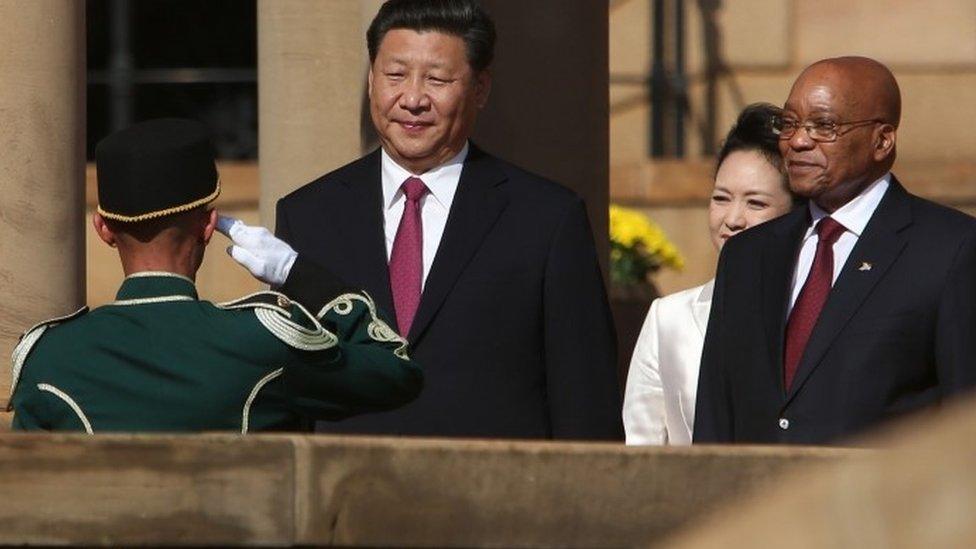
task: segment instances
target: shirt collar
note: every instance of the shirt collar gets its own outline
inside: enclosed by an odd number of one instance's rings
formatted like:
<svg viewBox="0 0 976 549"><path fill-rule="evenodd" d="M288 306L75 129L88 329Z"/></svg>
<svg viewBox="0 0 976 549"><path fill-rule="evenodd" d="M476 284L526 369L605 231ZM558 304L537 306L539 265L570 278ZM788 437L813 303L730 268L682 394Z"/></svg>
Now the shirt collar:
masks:
<svg viewBox="0 0 976 549"><path fill-rule="evenodd" d="M890 185L891 174L888 172L866 188L856 197L831 214L829 214L811 200L808 205L812 221L807 231L807 236L811 235L820 219L829 215L838 222L848 231L859 238Z"/></svg>
<svg viewBox="0 0 976 549"><path fill-rule="evenodd" d="M467 141L459 153L446 162L420 175L413 174L395 162L387 153L385 149L381 149L381 163L384 204L386 209L390 209L403 195L401 187L404 181L411 177L418 177L423 181L430 191L431 196L446 208L450 207L457 189L464 161L469 151L469 145Z"/></svg>
<svg viewBox="0 0 976 549"><path fill-rule="evenodd" d="M199 298L193 281L186 277L175 273L151 271L133 273L126 277L116 295L116 302L120 303L156 298L174 298L163 300L195 300Z"/></svg>

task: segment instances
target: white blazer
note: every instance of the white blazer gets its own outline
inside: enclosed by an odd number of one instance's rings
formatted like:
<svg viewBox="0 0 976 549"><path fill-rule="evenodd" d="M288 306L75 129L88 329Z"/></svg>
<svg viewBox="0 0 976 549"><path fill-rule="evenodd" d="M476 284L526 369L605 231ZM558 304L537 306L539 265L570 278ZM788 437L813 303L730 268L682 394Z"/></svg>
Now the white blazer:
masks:
<svg viewBox="0 0 976 549"><path fill-rule="evenodd" d="M699 369L714 285L714 279L703 285L653 300L639 336L630 365L623 406L623 419L627 445L691 444Z"/></svg>

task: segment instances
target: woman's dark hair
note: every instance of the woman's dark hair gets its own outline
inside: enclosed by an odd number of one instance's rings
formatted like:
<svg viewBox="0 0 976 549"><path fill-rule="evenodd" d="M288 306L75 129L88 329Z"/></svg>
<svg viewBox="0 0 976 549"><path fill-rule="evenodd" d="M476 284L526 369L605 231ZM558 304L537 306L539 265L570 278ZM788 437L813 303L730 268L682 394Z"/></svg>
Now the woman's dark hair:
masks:
<svg viewBox="0 0 976 549"><path fill-rule="evenodd" d="M374 62L380 45L387 32L394 29L407 29L419 32L426 31L437 31L461 37L465 43L468 64L477 73L489 67L492 61L496 34L493 22L477 1L473 0L388 0L382 6L367 31L367 44L370 62Z"/></svg>
<svg viewBox="0 0 976 549"><path fill-rule="evenodd" d="M781 113L781 109L767 103L754 103L747 106L742 110L733 126L729 131L718 154L717 161L719 167L731 153L739 151L757 151L781 172L785 173L783 160L779 149L778 136L773 133L772 126L773 119Z"/></svg>
<svg viewBox="0 0 976 549"><path fill-rule="evenodd" d="M792 196L794 204L802 203L802 198L791 192L783 160L779 148L779 140L777 135L773 133L772 127L773 119L782 112L780 108L767 103L754 103L745 107L739 115L735 123L727 135L717 156L716 171L731 153L739 151L754 151L758 152L781 173L783 185Z"/></svg>

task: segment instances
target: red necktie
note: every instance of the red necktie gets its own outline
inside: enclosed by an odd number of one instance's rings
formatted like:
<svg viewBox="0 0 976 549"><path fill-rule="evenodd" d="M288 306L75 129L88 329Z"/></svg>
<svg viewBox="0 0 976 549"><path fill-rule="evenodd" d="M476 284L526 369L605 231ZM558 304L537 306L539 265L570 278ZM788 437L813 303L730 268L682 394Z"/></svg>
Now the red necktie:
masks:
<svg viewBox="0 0 976 549"><path fill-rule="evenodd" d="M403 183L402 188L405 198L404 209L393 244L389 265L390 280L399 332L405 338L409 332L420 301L423 275L423 239L420 201L429 190L420 178L410 177Z"/></svg>
<svg viewBox="0 0 976 549"><path fill-rule="evenodd" d="M809 339L832 286L834 264L832 246L847 229L830 217L825 217L817 224L818 242L813 263L808 276L798 296L787 322L784 361L784 376L785 388L789 390Z"/></svg>

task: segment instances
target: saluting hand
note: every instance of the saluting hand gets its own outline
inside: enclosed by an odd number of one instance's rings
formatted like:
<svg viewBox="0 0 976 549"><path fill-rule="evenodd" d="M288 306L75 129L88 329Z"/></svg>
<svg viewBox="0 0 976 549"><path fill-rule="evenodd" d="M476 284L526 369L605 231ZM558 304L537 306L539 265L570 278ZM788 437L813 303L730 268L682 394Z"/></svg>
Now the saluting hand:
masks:
<svg viewBox="0 0 976 549"><path fill-rule="evenodd" d="M284 283L298 255L290 245L274 236L267 228L259 226L250 226L236 218L220 215L218 219L217 230L229 238L234 243L227 248L227 253L238 263L244 267L256 278L273 286L279 286Z"/></svg>

